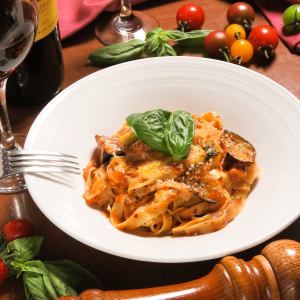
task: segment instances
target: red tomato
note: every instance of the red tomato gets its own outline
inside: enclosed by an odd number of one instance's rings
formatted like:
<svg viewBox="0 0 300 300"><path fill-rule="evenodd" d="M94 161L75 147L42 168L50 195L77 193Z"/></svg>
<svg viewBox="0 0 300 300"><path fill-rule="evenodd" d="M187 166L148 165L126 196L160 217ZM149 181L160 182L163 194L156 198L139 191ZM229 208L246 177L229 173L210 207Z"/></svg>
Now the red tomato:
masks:
<svg viewBox="0 0 300 300"><path fill-rule="evenodd" d="M8 272L8 268L4 262L4 261L0 259L0 287L3 284L7 276Z"/></svg>
<svg viewBox="0 0 300 300"><path fill-rule="evenodd" d="M230 5L227 12L227 19L229 24L236 23L244 26L248 29L250 28L255 18L255 12L252 6L247 3L243 2L237 2Z"/></svg>
<svg viewBox="0 0 300 300"><path fill-rule="evenodd" d="M16 220L12 220L5 224L3 228L2 232L7 242L9 242L19 238L21 238L33 235L35 232L33 224L29 221L25 219L14 219Z"/></svg>
<svg viewBox="0 0 300 300"><path fill-rule="evenodd" d="M205 16L205 14L201 6L195 4L189 3L188 3L179 8L177 12L176 19L178 26L182 29L186 31L201 29L202 26L204 22Z"/></svg>
<svg viewBox="0 0 300 300"><path fill-rule="evenodd" d="M209 57L222 58L228 60L227 56L229 48L229 44L226 35L224 31L211 31L205 38L204 43L204 47L206 52Z"/></svg>
<svg viewBox="0 0 300 300"><path fill-rule="evenodd" d="M252 45L255 53L265 55L268 59L268 55L272 54L272 53L277 47L279 43L279 37L276 31L269 25L259 25L255 27L254 27L251 32L248 38Z"/></svg>

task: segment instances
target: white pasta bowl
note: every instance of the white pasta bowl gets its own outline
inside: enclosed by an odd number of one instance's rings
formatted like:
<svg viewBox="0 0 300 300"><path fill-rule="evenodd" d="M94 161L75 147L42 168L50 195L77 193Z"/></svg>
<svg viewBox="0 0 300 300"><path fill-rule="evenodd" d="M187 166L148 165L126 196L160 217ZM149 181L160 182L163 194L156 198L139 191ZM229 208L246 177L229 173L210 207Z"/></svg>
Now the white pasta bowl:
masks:
<svg viewBox="0 0 300 300"><path fill-rule="evenodd" d="M300 214L299 192L300 178L299 170L300 160L300 101L283 87L268 78L246 68L227 63L209 59L184 57L146 59L122 64L96 72L78 81L66 89L45 107L33 124L28 135L25 147L29 149L40 149L68 153L79 157L81 169L84 168L90 159L96 144L94 139L95 133L109 135L120 128L128 114L159 108L171 110L184 110L196 114L208 111L215 111L220 115L225 128L238 134L252 143L256 147L258 165L260 170L259 178L239 215L223 229L204 235L181 237L144 237L122 232L112 226L107 218L97 210L87 206L82 196L84 189L83 176L50 174L44 175L26 175L26 181L32 198L43 213L58 227L74 238L96 249L116 255L137 260L157 262L185 262L211 259L238 252L254 246L270 238L291 224Z"/></svg>

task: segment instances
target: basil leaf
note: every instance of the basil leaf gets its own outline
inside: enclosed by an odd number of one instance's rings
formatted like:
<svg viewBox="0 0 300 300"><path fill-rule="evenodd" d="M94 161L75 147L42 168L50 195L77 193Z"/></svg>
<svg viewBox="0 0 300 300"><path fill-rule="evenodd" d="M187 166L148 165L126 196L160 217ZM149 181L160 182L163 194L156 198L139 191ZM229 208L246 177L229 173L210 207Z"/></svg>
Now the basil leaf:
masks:
<svg viewBox="0 0 300 300"><path fill-rule="evenodd" d="M201 41L205 40L203 39L213 30L195 30L188 32L184 32L184 34L182 35L174 36L174 41L178 42L192 40L197 39Z"/></svg>
<svg viewBox="0 0 300 300"><path fill-rule="evenodd" d="M164 42L168 40L168 36L166 32L166 31L159 27L157 28L156 28L146 34L146 40L154 40L159 41L159 40Z"/></svg>
<svg viewBox="0 0 300 300"><path fill-rule="evenodd" d="M48 276L35 273L24 273L23 276L23 282L25 291L26 299L29 300L56 300L58 297L52 285Z"/></svg>
<svg viewBox="0 0 300 300"><path fill-rule="evenodd" d="M104 66L116 64L136 59L141 58L144 52L144 46L145 42L137 39L126 42L114 44L103 48L98 49L89 55L88 59L88 63L97 66Z"/></svg>
<svg viewBox="0 0 300 300"><path fill-rule="evenodd" d="M194 122L192 118L191 114L184 111L174 111L170 116L167 123L166 122L164 133L167 146L174 160L180 160L184 158L188 155L194 136Z"/></svg>
<svg viewBox="0 0 300 300"><path fill-rule="evenodd" d="M87 289L92 288L100 288L100 284L96 277L89 271L78 264L74 262L67 260L60 261L48 261L44 262L46 267L48 271L49 277L58 295L59 296L72 295L76 295L81 292Z"/></svg>
<svg viewBox="0 0 300 300"><path fill-rule="evenodd" d="M202 51L204 47L204 40L207 35L212 31L210 30L193 30L195 31L185 32L185 35L174 40L177 42L176 47L180 47L186 49L187 48L191 49L192 48Z"/></svg>
<svg viewBox="0 0 300 300"><path fill-rule="evenodd" d="M164 134L165 128L165 124L168 120L171 114L171 113L162 109L158 109L156 110L148 111L144 113L139 113L128 116L126 120L128 125L139 139L154 150L161 151L159 152L169 153L169 151L166 143Z"/></svg>
<svg viewBox="0 0 300 300"><path fill-rule="evenodd" d="M161 28L156 28L147 34L144 48L145 52L148 56L173 56L177 55L173 47L168 44L168 40L170 39L167 31L166 31Z"/></svg>
<svg viewBox="0 0 300 300"><path fill-rule="evenodd" d="M7 249L9 254L13 254L15 259L19 259L21 261L26 261L31 260L38 255L43 238L42 236L29 236L31 237L26 237L18 239L12 241L7 244Z"/></svg>
<svg viewBox="0 0 300 300"><path fill-rule="evenodd" d="M172 46L171 46L167 43L163 43L165 44L162 44L160 48L158 50L156 54L156 56L177 56L177 54L175 50L174 50Z"/></svg>
<svg viewBox="0 0 300 300"><path fill-rule="evenodd" d="M96 277L89 271L78 264L68 260L56 261L49 261L43 262L35 260L37 261L28 261L24 263L13 262L14 267L18 268L18 271L23 272L23 280L27 299L34 300L38 299L47 300L57 299L57 297L69 295L76 295L85 290L91 288L100 288L100 284Z"/></svg>
<svg viewBox="0 0 300 300"><path fill-rule="evenodd" d="M44 264L40 261L32 261L24 264L27 264L26 269L23 274L23 282L26 296L27 300L56 300L58 296L51 282L46 268Z"/></svg>
<svg viewBox="0 0 300 300"><path fill-rule="evenodd" d="M168 38L175 41L186 38L187 36L185 32L178 30L169 30L165 32L167 33L166 34Z"/></svg>
<svg viewBox="0 0 300 300"><path fill-rule="evenodd" d="M10 265L11 269L16 273L18 279L22 272L27 272L39 274L46 275L48 274L47 270L44 265L40 260L36 260L23 262L16 260L15 261L11 261L9 265Z"/></svg>
<svg viewBox="0 0 300 300"><path fill-rule="evenodd" d="M154 150L166 153L171 154L174 160L179 160L184 158L188 155L190 147L193 141L194 133L194 122L191 115L189 113L182 111L177 111L172 113L161 109L154 110L143 113L138 113L128 116L126 120L128 125L140 140Z"/></svg>

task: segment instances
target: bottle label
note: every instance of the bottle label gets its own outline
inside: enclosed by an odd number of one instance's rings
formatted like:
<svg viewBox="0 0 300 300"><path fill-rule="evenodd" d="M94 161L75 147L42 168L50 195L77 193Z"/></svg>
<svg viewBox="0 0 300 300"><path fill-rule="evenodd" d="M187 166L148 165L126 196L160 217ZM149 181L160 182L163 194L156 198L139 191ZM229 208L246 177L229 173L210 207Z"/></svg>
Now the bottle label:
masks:
<svg viewBox="0 0 300 300"><path fill-rule="evenodd" d="M52 32L55 28L57 24L58 20L57 4L56 0L37 0L38 8L38 26L35 41L37 41L43 38Z"/></svg>

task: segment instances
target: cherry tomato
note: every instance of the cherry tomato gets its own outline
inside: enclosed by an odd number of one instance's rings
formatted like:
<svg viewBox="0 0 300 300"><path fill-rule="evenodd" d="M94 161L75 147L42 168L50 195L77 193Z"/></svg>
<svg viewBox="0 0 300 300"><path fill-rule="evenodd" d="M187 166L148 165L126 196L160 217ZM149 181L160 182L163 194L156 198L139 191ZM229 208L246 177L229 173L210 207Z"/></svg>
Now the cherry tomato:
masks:
<svg viewBox="0 0 300 300"><path fill-rule="evenodd" d="M251 44L248 40L242 39L238 39L240 40L236 40L231 46L230 51L231 55L233 58L237 58L239 59L238 63L245 63L249 61L250 61L253 56L253 48Z"/></svg>
<svg viewBox="0 0 300 300"><path fill-rule="evenodd" d="M5 224L3 228L2 232L7 242L9 242L19 238L21 238L33 235L35 231L33 224L29 221L25 219L14 219L16 220L12 220Z"/></svg>
<svg viewBox="0 0 300 300"><path fill-rule="evenodd" d="M259 25L253 28L248 38L252 45L255 53L264 55L266 58L270 58L273 54L274 51L277 47L279 43L279 37L277 33L271 26L266 24L267 25Z"/></svg>
<svg viewBox="0 0 300 300"><path fill-rule="evenodd" d="M229 46L226 35L224 31L211 31L205 38L204 43L204 47L206 52L209 57L220 58L222 58L228 60L228 58L227 54L229 50Z"/></svg>
<svg viewBox="0 0 300 300"><path fill-rule="evenodd" d="M179 8L177 12L176 18L178 26L184 31L196 30L201 28L204 22L205 16L205 14L201 6L195 4L189 3L188 3Z"/></svg>
<svg viewBox="0 0 300 300"><path fill-rule="evenodd" d="M238 39L245 39L246 37L246 33L243 27L244 26L242 26L238 24L231 24L227 26L225 30L225 34L226 34L229 45L233 45L231 44Z"/></svg>
<svg viewBox="0 0 300 300"><path fill-rule="evenodd" d="M3 284L7 276L8 272L8 268L4 261L0 259L0 287Z"/></svg>
<svg viewBox="0 0 300 300"><path fill-rule="evenodd" d="M236 2L229 6L227 13L227 19L229 24L235 23L239 24L243 26L247 29L251 29L252 23L254 22L255 16L255 12L252 6L244 2Z"/></svg>
<svg viewBox="0 0 300 300"><path fill-rule="evenodd" d="M295 34L300 32L300 4L295 4L290 6L284 11L283 16L284 29L286 33L291 34Z"/></svg>

